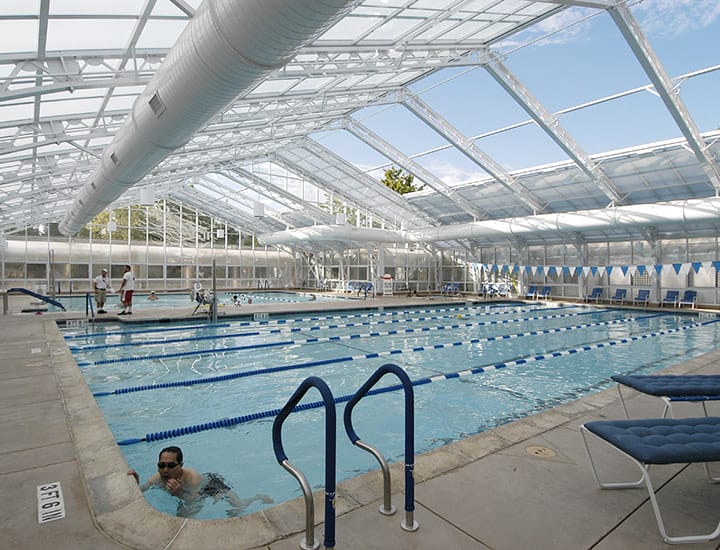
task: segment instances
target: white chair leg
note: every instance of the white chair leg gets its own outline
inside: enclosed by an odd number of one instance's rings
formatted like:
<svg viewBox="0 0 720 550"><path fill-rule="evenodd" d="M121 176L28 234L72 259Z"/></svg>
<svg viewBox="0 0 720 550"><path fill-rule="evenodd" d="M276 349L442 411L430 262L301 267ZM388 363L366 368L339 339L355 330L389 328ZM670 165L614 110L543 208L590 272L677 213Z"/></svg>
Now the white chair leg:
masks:
<svg viewBox="0 0 720 550"><path fill-rule="evenodd" d="M671 536L667 533L649 473L650 465L644 464L599 436L591 432L581 425L580 429L591 466L594 479L600 488L609 489L636 488L644 484L646 487L660 533L664 541L670 544L690 543L711 541L720 536L720 520L714 531L707 534L679 536ZM639 480L632 482L604 482L600 481L592 456L586 435L588 432L630 460L640 468L642 474ZM704 464L707 477L713 482L720 482L720 477L711 477L707 464Z"/></svg>

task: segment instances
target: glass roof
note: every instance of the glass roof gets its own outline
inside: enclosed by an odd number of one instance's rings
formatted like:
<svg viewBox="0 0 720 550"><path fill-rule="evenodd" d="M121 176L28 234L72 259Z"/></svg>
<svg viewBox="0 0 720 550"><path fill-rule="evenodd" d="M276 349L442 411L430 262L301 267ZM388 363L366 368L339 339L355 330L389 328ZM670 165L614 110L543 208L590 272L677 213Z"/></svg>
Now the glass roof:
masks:
<svg viewBox="0 0 720 550"><path fill-rule="evenodd" d="M157 198L170 197L187 202L244 231L261 233L334 222L336 212L360 212L354 223L387 228L417 228L712 197L720 192L718 96L720 89L720 18L716 0L576 1L490 0L363 0L282 66L271 72L208 122L187 144L170 155L116 201L112 208L139 202L140 188L152 187ZM130 109L200 6L200 0L22 0L0 0L0 232L9 235L27 226L61 221L119 129L126 123ZM402 197L380 183L384 170L394 165L414 175L420 190ZM637 226L571 235L574 242L642 238L645 228ZM667 225L659 234L706 235L717 223ZM564 242L569 236L559 232L529 236L527 242ZM266 207L263 219L252 215L256 202Z"/></svg>

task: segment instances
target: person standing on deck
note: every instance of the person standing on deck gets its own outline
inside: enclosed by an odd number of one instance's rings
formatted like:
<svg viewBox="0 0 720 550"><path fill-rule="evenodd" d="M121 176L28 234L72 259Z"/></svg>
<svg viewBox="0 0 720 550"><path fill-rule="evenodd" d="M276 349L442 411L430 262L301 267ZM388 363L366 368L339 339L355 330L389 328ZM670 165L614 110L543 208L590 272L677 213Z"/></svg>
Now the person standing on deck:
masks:
<svg viewBox="0 0 720 550"><path fill-rule="evenodd" d="M93 286L97 308L97 314L105 314L104 306L105 304L107 291L110 286L110 281L107 277L108 273L107 269L102 269L101 274L94 278L93 282Z"/></svg>
<svg viewBox="0 0 720 550"><path fill-rule="evenodd" d="M135 277L130 265L125 265L120 288L120 300L124 310L118 314L120 315L132 315L132 299L134 288Z"/></svg>

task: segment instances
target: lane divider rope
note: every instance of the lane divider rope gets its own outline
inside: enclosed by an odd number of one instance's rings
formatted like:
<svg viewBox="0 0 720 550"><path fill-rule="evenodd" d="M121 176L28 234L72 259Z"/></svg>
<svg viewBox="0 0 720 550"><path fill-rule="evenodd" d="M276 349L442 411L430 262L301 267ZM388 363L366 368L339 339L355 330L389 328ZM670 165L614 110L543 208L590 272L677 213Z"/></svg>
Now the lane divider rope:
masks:
<svg viewBox="0 0 720 550"><path fill-rule="evenodd" d="M136 355L88 361L78 361L77 366L82 367L150 360L159 360L191 356L198 357L223 353L245 351L273 347L331 342L405 334L431 332L489 325L498 325L513 322L521 322L525 319L518 320L496 320L473 323L467 323L403 329L386 331L377 331L366 333L359 333L347 335L320 337L252 344L237 346L198 349L190 351L150 354L140 356ZM537 320L551 319L555 316L540 316L532 319ZM560 314L567 316L574 314ZM626 318L620 321L626 322Z"/></svg>
<svg viewBox="0 0 720 550"><path fill-rule="evenodd" d="M489 342L536 335L558 333L592 327L626 323L629 319L617 319L617 320L589 323L579 325L504 335L470 339L470 340L436 344L376 352L353 356L347 356L307 362L277 366L213 376L184 380L121 388L111 391L101 391L92 393L96 397L100 397L169 388L186 387L194 385L221 382L248 377L338 363L370 359L386 356L420 352L439 349L472 345L483 342ZM361 334L355 337L360 338Z"/></svg>
<svg viewBox="0 0 720 550"><path fill-rule="evenodd" d="M383 319L375 321L370 321L317 325L306 327L300 327L276 328L264 331L254 331L216 334L178 338L147 340L94 345L74 346L68 346L72 352L82 352L127 347L181 343L196 341L214 340L276 334L300 333L324 330L330 330L387 324L398 324L447 319L457 316L452 314L450 315L435 315L431 316L395 319ZM500 321L483 321L476 324L468 323L461 326L483 326L489 324L498 324L517 323L534 320L563 318L591 314L596 312L590 311L582 311L582 312L504 320ZM485 314L481 312L476 312L467 315L477 316Z"/></svg>
<svg viewBox="0 0 720 550"><path fill-rule="evenodd" d="M666 330L588 345L581 347L528 356L509 361L486 366L482 366L455 372L418 379L411 383L414 387L445 380L454 379L477 374L486 373L510 367L530 364L548 359L581 353L612 346L622 345L641 340L669 334L718 322L720 319L691 324ZM130 438L117 441L118 445L129 445L144 442L157 441L209 430L229 427L255 420L276 416L282 408L278 408L230 418L224 418L219 420L147 434L141 438ZM403 389L402 383L371 390L366 395L374 395ZM324 401L316 401L298 405L292 411L299 411L312 409L324 406ZM336 404L347 401L352 398L354 394L348 394L333 399Z"/></svg>
<svg viewBox="0 0 720 550"><path fill-rule="evenodd" d="M121 331L100 332L88 334L65 335L64 339L75 339L111 336L122 336L136 334L159 332L167 332L177 330L201 330L209 328L231 326L246 327L251 326L256 327L320 321L327 320L405 315L409 310L400 310L398 311L375 311L364 313L316 316L299 318L270 319L261 321L247 321L210 325L204 324L197 326L191 326L172 328L163 328ZM442 312L475 310L487 307L482 305L475 305L446 308L412 309L411 313L433 313ZM588 306L576 305L563 305L561 306L546 307L519 308L512 311L524 313L534 311L564 309ZM515 304L509 304L502 306L496 305L490 306L491 309L504 308ZM510 313L506 311L486 313L488 315L498 315Z"/></svg>

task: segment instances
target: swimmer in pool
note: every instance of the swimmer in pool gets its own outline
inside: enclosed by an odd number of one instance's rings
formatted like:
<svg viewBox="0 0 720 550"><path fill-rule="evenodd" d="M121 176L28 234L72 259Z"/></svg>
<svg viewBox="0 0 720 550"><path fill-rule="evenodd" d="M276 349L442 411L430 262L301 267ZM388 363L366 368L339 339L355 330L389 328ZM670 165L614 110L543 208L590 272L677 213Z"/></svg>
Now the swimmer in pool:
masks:
<svg viewBox="0 0 720 550"><path fill-rule="evenodd" d="M154 486L162 487L174 496L186 500L198 494L198 489L202 481L202 477L196 470L183 467L183 456L182 451L179 447L172 446L161 449L157 465L158 472L152 476L140 487L143 492ZM127 475L132 475L139 484L139 476L135 470L129 470Z"/></svg>
<svg viewBox="0 0 720 550"><path fill-rule="evenodd" d="M212 473L201 474L193 469L183 467L183 454L181 448L174 446L170 446L161 450L159 455L158 472L152 476L140 487L143 492L153 487L163 488L182 501L178 506L177 515L183 517L191 517L197 514L202 508L202 500L207 497L211 497L215 503L221 499L226 500L232 507L227 510L227 515L231 517L237 516L254 501L259 500L266 504L274 502L269 496L260 494L244 499L235 494L220 475ZM139 476L135 470L129 470L127 474L132 475L139 484Z"/></svg>

